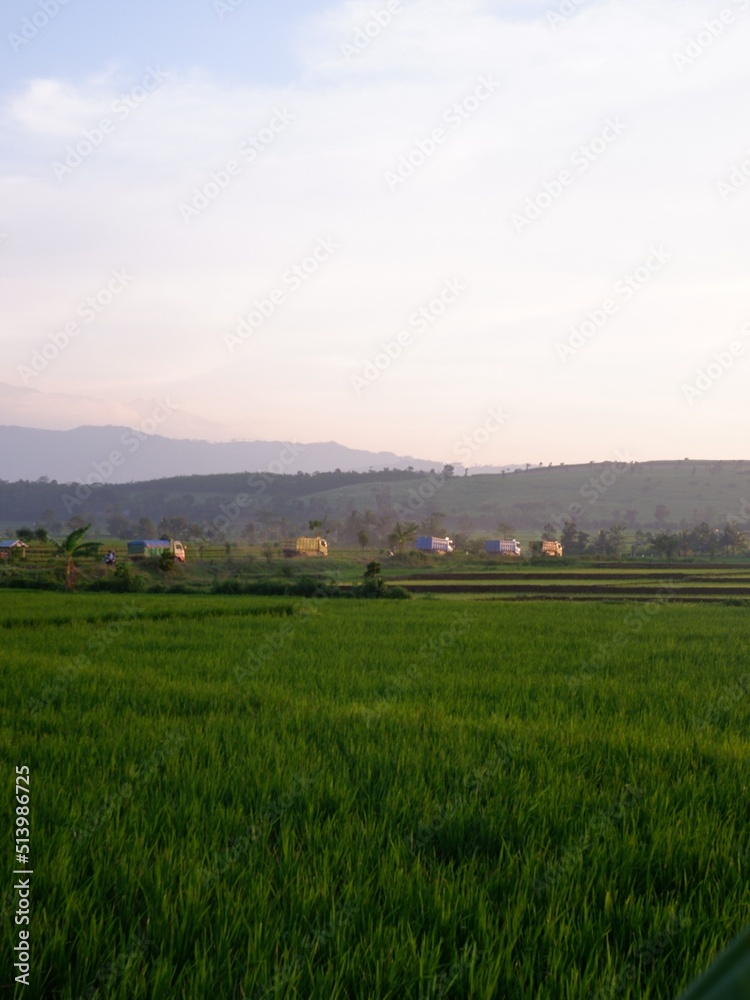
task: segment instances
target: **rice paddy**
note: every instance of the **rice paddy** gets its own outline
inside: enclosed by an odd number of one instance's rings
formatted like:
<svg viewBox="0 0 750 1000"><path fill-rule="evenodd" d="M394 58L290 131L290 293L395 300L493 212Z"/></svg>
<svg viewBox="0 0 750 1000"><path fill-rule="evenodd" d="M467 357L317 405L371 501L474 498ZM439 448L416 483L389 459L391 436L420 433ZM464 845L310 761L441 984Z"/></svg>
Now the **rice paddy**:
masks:
<svg viewBox="0 0 750 1000"><path fill-rule="evenodd" d="M634 602L415 600L404 602L134 594L5 592L1 599L3 707L0 743L7 779L1 807L8 834L3 902L5 955L17 944L11 839L15 766L30 768L31 984L4 993L28 998L355 998L499 998L557 1000L675 997L748 922L750 896L750 640L745 606L676 603L665 597Z"/></svg>

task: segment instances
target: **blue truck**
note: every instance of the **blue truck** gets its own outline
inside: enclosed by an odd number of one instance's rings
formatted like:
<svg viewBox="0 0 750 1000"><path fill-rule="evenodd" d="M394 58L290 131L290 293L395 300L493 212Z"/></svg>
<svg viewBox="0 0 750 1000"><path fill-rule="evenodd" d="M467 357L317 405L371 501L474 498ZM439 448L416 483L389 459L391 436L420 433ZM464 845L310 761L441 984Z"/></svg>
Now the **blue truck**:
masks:
<svg viewBox="0 0 750 1000"><path fill-rule="evenodd" d="M430 552L442 554L451 553L454 551L453 541L449 538L440 538L432 536L418 536L416 539L416 549L420 551Z"/></svg>
<svg viewBox="0 0 750 1000"><path fill-rule="evenodd" d="M515 539L508 540L504 539L502 540L489 540L485 542L484 547L485 552L492 555L521 557L521 544Z"/></svg>

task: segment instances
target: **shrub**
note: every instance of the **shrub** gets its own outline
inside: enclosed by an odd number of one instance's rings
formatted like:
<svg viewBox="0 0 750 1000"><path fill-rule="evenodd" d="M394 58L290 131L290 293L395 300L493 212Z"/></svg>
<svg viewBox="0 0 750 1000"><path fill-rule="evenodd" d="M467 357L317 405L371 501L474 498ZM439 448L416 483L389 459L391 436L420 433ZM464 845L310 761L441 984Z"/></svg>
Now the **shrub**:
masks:
<svg viewBox="0 0 750 1000"><path fill-rule="evenodd" d="M160 570L164 572L173 572L175 567L175 560L174 555L171 551L165 550L160 554L158 562Z"/></svg>
<svg viewBox="0 0 750 1000"><path fill-rule="evenodd" d="M130 593L143 592L146 588L146 579L126 562L118 564L111 575L90 582L86 589L93 591L99 591L119 593Z"/></svg>

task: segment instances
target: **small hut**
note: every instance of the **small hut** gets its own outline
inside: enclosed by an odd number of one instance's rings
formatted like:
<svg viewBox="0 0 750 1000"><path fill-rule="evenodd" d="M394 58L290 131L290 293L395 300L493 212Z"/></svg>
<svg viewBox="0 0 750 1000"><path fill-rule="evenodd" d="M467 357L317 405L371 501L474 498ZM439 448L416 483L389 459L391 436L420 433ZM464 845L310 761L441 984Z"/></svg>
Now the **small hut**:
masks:
<svg viewBox="0 0 750 1000"><path fill-rule="evenodd" d="M0 541L0 559L8 559L12 556L19 558L25 558L26 550L28 547L26 543L17 539L15 540L8 540Z"/></svg>

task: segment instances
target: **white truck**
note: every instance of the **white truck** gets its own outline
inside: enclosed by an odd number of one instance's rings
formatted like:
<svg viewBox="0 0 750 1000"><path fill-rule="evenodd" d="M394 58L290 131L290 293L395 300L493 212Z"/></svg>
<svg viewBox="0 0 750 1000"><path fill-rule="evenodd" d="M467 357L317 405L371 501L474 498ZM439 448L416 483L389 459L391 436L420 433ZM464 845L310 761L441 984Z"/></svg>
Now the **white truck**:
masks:
<svg viewBox="0 0 750 1000"><path fill-rule="evenodd" d="M454 549L453 541L449 538L440 538L432 536L419 536L416 540L416 547L418 551L431 552L441 554L453 553Z"/></svg>
<svg viewBox="0 0 750 1000"><path fill-rule="evenodd" d="M165 539L140 540L128 541L127 546L128 557L135 559L146 558L157 558L166 552L171 553L176 561L185 562L186 558L186 549L181 541Z"/></svg>
<svg viewBox="0 0 750 1000"><path fill-rule="evenodd" d="M484 547L486 553L493 555L521 557L521 544L515 539L502 539L500 540L489 540L485 542Z"/></svg>

